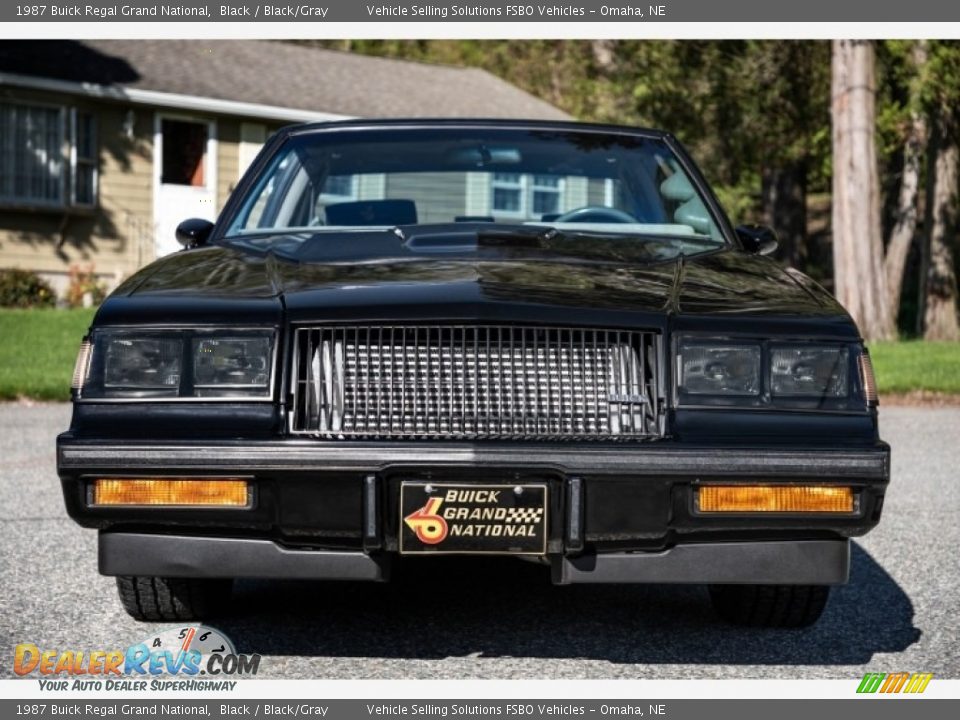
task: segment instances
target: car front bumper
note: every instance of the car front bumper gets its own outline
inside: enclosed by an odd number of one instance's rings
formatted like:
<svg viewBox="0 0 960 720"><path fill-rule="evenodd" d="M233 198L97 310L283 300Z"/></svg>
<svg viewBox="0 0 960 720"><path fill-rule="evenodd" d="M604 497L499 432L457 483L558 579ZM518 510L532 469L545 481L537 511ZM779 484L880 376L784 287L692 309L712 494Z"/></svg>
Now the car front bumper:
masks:
<svg viewBox="0 0 960 720"><path fill-rule="evenodd" d="M883 443L868 447L712 447L663 442L640 445L475 443L325 442L304 440L119 442L82 438L67 433L58 438L58 465L68 511L81 525L100 529L100 570L105 574L186 577L285 577L384 581L398 549L399 489L401 481L502 483L539 482L550 488L547 554L556 583L623 582L835 584L845 582L849 568L849 538L864 534L878 523L889 474L889 448ZM96 507L90 501L89 482L98 477L226 477L248 477L255 492L249 508ZM856 511L848 514L701 514L692 501L698 485L756 483L850 485L857 498Z"/></svg>
<svg viewBox="0 0 960 720"><path fill-rule="evenodd" d="M619 552L550 558L554 584L609 583L678 583L843 584L848 580L850 560L849 540L803 540L683 544L657 552ZM99 571L105 575L136 575L201 578L230 578L241 577L361 581L389 581L392 563L389 555L363 552L289 548L271 540L114 532L101 532L99 539Z"/></svg>

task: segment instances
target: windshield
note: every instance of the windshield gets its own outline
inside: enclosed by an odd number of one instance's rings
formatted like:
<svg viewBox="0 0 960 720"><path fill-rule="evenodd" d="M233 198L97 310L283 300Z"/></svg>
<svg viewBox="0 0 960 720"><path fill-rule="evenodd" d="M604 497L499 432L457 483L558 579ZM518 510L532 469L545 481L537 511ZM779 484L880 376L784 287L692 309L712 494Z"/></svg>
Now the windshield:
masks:
<svg viewBox="0 0 960 720"><path fill-rule="evenodd" d="M512 226L527 233L540 228L564 235L595 235L625 241L652 242L663 246L666 256L708 251L724 245L723 237L704 201L668 145L659 139L585 131L448 127L427 129L347 129L296 134L287 139L256 181L227 226L226 237L270 244L269 235L284 235L282 242L289 244L291 233L316 242L317 235L337 231L342 243L343 232L399 228L406 234L439 225L464 224L503 232Z"/></svg>

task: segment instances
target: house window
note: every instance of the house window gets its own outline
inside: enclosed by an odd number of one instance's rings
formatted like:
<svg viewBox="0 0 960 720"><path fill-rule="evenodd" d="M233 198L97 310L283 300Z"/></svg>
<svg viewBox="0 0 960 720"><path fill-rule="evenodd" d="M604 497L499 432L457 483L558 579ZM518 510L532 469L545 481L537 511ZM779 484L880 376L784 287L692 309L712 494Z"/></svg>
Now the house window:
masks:
<svg viewBox="0 0 960 720"><path fill-rule="evenodd" d="M64 158L63 153L64 134L62 109L55 107L0 103L0 201L21 205L61 206L64 202L63 173Z"/></svg>
<svg viewBox="0 0 960 720"><path fill-rule="evenodd" d="M509 173L492 173L491 178L491 208L493 212L500 214L533 218L538 219L545 215L555 215L562 212L562 196L563 186L562 179L556 176Z"/></svg>
<svg viewBox="0 0 960 720"><path fill-rule="evenodd" d="M356 196L356 177L352 175L341 175L339 176L328 176L325 180L322 193L322 199L328 201L341 201L354 199Z"/></svg>
<svg viewBox="0 0 960 720"><path fill-rule="evenodd" d="M72 114L72 164L71 171L72 201L74 205L91 207L95 205L97 192L97 157L95 120L92 114L74 110Z"/></svg>
<svg viewBox="0 0 960 720"><path fill-rule="evenodd" d="M532 210L534 215L556 214L560 212L561 204L561 182L559 177L539 175L533 175L531 184Z"/></svg>
<svg viewBox="0 0 960 720"><path fill-rule="evenodd" d="M0 102L0 203L32 207L95 206L97 197L97 141L95 119L90 113L55 106ZM65 132L66 120L69 116L69 137Z"/></svg>
<svg viewBox="0 0 960 720"><path fill-rule="evenodd" d="M161 176L161 183L197 187L204 187L206 183L205 172L205 161L208 138L208 123L183 120L162 119L161 124L162 139Z"/></svg>
<svg viewBox="0 0 960 720"><path fill-rule="evenodd" d="M492 198L492 209L496 212L516 214L523 214L523 176L515 173L495 173L491 176Z"/></svg>

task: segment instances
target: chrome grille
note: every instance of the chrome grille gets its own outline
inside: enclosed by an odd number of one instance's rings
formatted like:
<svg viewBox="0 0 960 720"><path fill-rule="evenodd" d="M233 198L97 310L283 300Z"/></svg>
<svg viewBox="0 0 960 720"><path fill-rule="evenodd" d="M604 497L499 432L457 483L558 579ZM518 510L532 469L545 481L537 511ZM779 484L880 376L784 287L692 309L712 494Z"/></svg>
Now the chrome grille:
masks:
<svg viewBox="0 0 960 720"><path fill-rule="evenodd" d="M662 435L662 380L659 374L660 336L655 333L599 329L495 326L327 326L295 329L290 432L332 438L581 439L638 439Z"/></svg>

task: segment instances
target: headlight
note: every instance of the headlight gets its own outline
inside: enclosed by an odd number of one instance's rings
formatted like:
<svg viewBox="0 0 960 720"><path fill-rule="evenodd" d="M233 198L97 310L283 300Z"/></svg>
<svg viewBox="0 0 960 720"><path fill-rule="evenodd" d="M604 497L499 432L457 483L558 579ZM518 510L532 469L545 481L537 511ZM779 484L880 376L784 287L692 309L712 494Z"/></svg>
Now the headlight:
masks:
<svg viewBox="0 0 960 720"><path fill-rule="evenodd" d="M872 378L864 371L862 380L857 373L855 359L864 365L862 351L856 343L840 341L789 342L772 339L736 338L712 338L682 335L676 345L677 405L793 409L835 411L863 411L870 401Z"/></svg>
<svg viewBox="0 0 960 720"><path fill-rule="evenodd" d="M682 392L693 395L756 396L760 394L761 382L761 349L759 344L683 341L679 348L679 385Z"/></svg>
<svg viewBox="0 0 960 720"><path fill-rule="evenodd" d="M785 396L842 398L847 396L849 368L847 347L838 346L796 345L792 346L771 346L771 392L773 396Z"/></svg>
<svg viewBox="0 0 960 720"><path fill-rule="evenodd" d="M103 348L104 363L103 387L105 396L124 397L175 397L179 395L181 375L183 342L180 337L148 336L131 336L110 334L99 346Z"/></svg>
<svg viewBox="0 0 960 720"><path fill-rule="evenodd" d="M82 363L78 360L75 388L80 399L182 399L199 398L222 399L270 399L271 392L274 334L272 330L213 331L197 329L160 330L99 329L93 332L90 347Z"/></svg>
<svg viewBox="0 0 960 720"><path fill-rule="evenodd" d="M196 395L204 397L231 395L239 392L245 394L261 394L268 390L270 371L270 339L266 337L206 337L193 339L193 385Z"/></svg>

